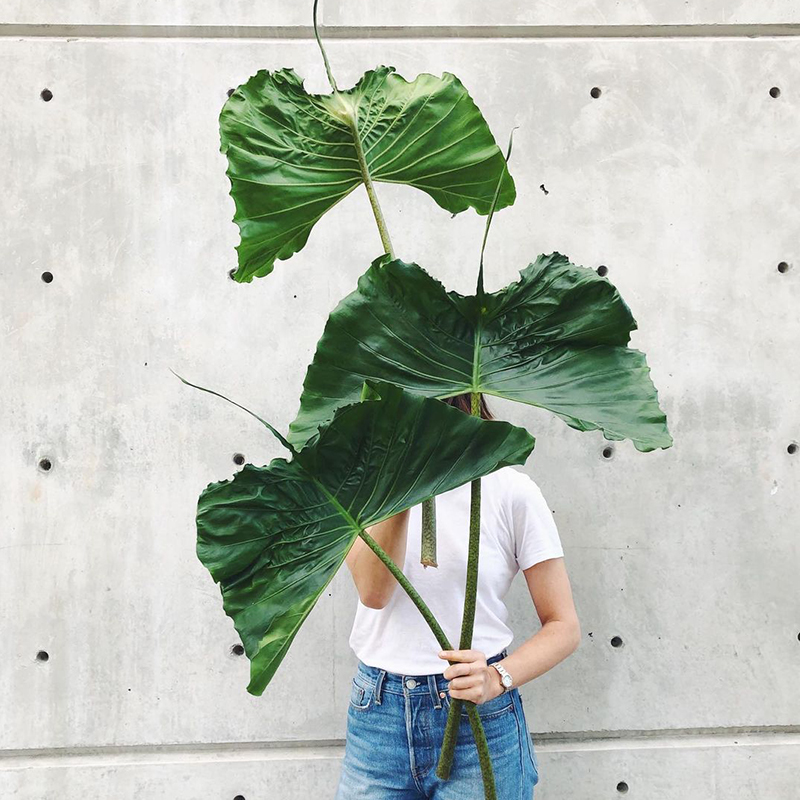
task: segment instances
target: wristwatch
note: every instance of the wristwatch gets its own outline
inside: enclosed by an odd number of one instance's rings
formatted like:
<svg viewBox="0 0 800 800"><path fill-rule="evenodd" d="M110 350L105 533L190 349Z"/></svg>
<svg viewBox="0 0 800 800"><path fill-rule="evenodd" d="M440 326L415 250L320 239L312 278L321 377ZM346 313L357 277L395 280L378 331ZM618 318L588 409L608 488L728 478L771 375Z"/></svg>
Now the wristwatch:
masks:
<svg viewBox="0 0 800 800"><path fill-rule="evenodd" d="M513 678L503 666L496 662L492 662L491 666L495 667L501 676L502 694L506 692L513 686Z"/></svg>

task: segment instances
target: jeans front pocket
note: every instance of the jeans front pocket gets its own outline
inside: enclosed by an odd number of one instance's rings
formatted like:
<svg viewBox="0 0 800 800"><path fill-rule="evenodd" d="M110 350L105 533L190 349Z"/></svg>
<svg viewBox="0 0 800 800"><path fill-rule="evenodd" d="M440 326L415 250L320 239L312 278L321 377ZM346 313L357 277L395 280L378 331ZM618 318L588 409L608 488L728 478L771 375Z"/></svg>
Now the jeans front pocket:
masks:
<svg viewBox="0 0 800 800"><path fill-rule="evenodd" d="M514 707L513 700L511 693L515 689L511 689L486 702L476 705L479 715L481 719L491 718L512 711ZM452 700L448 692L443 701L444 710L448 712ZM464 701L462 707L462 716L467 717L467 705L468 701Z"/></svg>
<svg viewBox="0 0 800 800"><path fill-rule="evenodd" d="M361 712L365 711L371 707L374 691L374 685L358 675L352 680L351 693L349 704L351 709Z"/></svg>

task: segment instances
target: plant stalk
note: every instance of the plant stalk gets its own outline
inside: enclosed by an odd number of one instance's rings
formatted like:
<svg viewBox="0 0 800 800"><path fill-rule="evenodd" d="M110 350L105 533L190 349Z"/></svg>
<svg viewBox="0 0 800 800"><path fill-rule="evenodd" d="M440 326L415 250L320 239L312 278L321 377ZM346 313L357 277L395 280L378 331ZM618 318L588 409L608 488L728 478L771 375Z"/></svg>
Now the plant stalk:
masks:
<svg viewBox="0 0 800 800"><path fill-rule="evenodd" d="M472 499L470 523L470 554L468 559L467 594L462 622L461 649L468 649L471 644L477 589L478 545L480 534L480 480L472 482ZM388 569L418 609L436 637L443 650L453 649L435 617L400 569L366 531L362 530L359 535ZM395 256L385 219L371 177L359 132L356 109L348 117L360 170L385 252L394 260ZM486 800L496 800L496 791L487 738L475 704L470 703L466 708L478 751ZM423 517L421 551L421 562L426 566L437 566L436 553L435 500L423 501ZM449 759L444 759L448 778L450 770L462 703L458 700L452 701L447 722L447 730L451 731ZM317 20L318 0L314 1L314 31L324 62L327 75L334 94L339 92L318 31ZM472 415L479 415L480 394L472 393ZM440 757L437 773L442 770L443 761ZM473 522L476 518L477 533L473 535ZM472 611L468 611L470 592ZM449 742L446 731L445 742Z"/></svg>
<svg viewBox="0 0 800 800"><path fill-rule="evenodd" d="M394 259L395 255L388 229L372 179L370 174L358 128L358 123L355 110L347 116L349 122L362 178L379 232L384 252ZM437 546L435 512L435 499L423 501L422 508L421 561L422 566L438 567L437 558ZM329 70L327 59L320 41L320 46L322 50L332 87L337 91L335 84Z"/></svg>
<svg viewBox="0 0 800 800"><path fill-rule="evenodd" d="M447 650L453 649L445 633L425 602L401 570L391 558L365 530L360 530L359 535L391 573L418 609L433 633L442 649Z"/></svg>
<svg viewBox="0 0 800 800"><path fill-rule="evenodd" d="M422 507L421 534L421 552L420 563L426 568L429 566L438 567L437 558L436 521L436 514L435 497L423 502Z"/></svg>
<svg viewBox="0 0 800 800"><path fill-rule="evenodd" d="M368 167L358 128L358 124L355 110L348 116L363 182L365 186L373 213L378 227L384 251L393 259L394 251L386 224Z"/></svg>
<svg viewBox="0 0 800 800"><path fill-rule="evenodd" d="M471 649L477 597L477 585L479 561L481 490L481 480L477 479L471 483L471 496L468 555L464 610L463 614L460 645L460 649ZM455 699L450 707L442 746L436 772L437 776L443 780L449 779L460 722L460 714L463 701ZM486 764L481 758L481 765L485 788L489 783L494 784L492 766L487 752ZM474 391L471 395L471 412L473 416L480 416L480 394Z"/></svg>
<svg viewBox="0 0 800 800"><path fill-rule="evenodd" d="M365 530L360 530L359 535L392 574L420 612L436 638L441 648L445 650L452 650L453 648L440 625L427 605L402 571L389 556ZM485 800L497 800L496 790L488 743L476 705L468 702L467 712L478 751L484 788ZM457 706L458 719L460 722L460 710L461 704L459 700L452 700L449 712L452 716L453 708Z"/></svg>
<svg viewBox="0 0 800 800"><path fill-rule="evenodd" d="M354 113L350 118L350 124L356 151L363 180L385 252L394 260L395 256L389 233L369 171L358 129L357 120ZM435 499L423 501L422 508L421 563L426 567L430 566L437 567L437 546L435 512Z"/></svg>
<svg viewBox="0 0 800 800"><path fill-rule="evenodd" d="M358 130L356 117L351 115L350 124L362 176L376 223L378 228L384 250L393 260L395 256L393 248L385 220L368 168ZM423 566L438 567L435 508L435 499L423 501L422 509L421 557L420 561Z"/></svg>
<svg viewBox="0 0 800 800"><path fill-rule="evenodd" d="M326 72L330 85L334 92L338 92L338 87L332 73L328 58L320 37L318 29L317 16L319 0L314 0L313 9L313 25L315 38L321 52Z"/></svg>
<svg viewBox="0 0 800 800"><path fill-rule="evenodd" d="M385 251L393 259L394 253L388 231L369 171L358 128L356 108L353 108L351 112L346 115L352 134L361 173ZM313 9L313 20L314 34L322 56L327 76L334 94L339 96L339 90L331 69L328 57L319 34L317 19L318 4L319 0L314 0Z"/></svg>

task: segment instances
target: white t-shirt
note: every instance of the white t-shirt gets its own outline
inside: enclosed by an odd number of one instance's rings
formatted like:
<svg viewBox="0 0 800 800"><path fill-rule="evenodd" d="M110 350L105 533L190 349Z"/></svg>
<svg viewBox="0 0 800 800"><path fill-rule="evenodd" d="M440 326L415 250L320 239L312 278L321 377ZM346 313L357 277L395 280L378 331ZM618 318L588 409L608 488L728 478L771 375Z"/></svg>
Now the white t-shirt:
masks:
<svg viewBox="0 0 800 800"><path fill-rule="evenodd" d="M504 599L516 573L544 560L563 556L563 550L553 516L537 484L526 474L508 465L483 478L481 486L481 537L477 603L472 647L485 653L488 659L512 643L513 633L507 624L508 612ZM406 557L403 571L439 622L453 647L458 650L465 592L471 488L466 484L436 497L437 541L437 567L423 567L420 562L421 506L412 507L409 515ZM397 585L389 602L383 609L371 609L359 601L349 641L356 656L367 665L406 675L441 673L449 665L437 655L441 648L418 610L401 587Z"/></svg>

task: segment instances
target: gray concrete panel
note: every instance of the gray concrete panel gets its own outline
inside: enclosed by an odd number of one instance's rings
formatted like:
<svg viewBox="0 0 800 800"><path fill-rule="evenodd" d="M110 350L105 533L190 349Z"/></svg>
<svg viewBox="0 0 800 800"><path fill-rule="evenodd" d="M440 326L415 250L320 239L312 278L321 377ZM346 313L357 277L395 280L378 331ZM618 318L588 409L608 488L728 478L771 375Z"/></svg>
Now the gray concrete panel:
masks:
<svg viewBox="0 0 800 800"><path fill-rule="evenodd" d="M195 800L199 798L219 798L223 800L274 798L282 800L326 800L333 797L340 770L343 746L258 748L252 747L204 751L181 749L154 751L74 753L52 757L9 757L0 772L0 795L6 800L85 800L89 798L124 798L128 800Z"/></svg>
<svg viewBox="0 0 800 800"><path fill-rule="evenodd" d="M284 428L294 415L305 369L329 312L381 249L365 197L357 191L318 224L305 250L250 286L229 281L237 239L216 122L226 91L261 67L295 66L312 90L324 90L324 74L312 41L5 41L0 42L3 192L0 196L0 391L5 411L0 429L0 698L0 745L5 751L205 744L342 740L353 657L346 645L356 598L348 573L340 573L307 622L263 698L246 695L247 663L229 652L237 638L213 583L195 557L193 519L197 495L208 482L231 476L235 451L257 464L281 454L279 447L244 413L180 385L168 369L229 394ZM540 252L560 251L585 266L605 265L640 323L632 343L646 352L676 443L670 451L642 454L618 442L607 460L601 434L579 434L540 410L496 403L500 415L530 427L538 442L528 467L556 513L583 628L583 645L564 664L522 688L532 730L580 738L588 731L638 733L798 726L797 502L800 461L786 447L799 439L797 326L800 82L797 40L665 40L332 42L328 50L343 87L380 62L395 63L403 75L448 70L462 77L501 141L518 124L512 167L520 193L517 205L497 215L487 257L487 286L499 289ZM691 742L677 752L657 740L652 764L636 778L650 797L758 797L784 799L794 744L755 748L733 766ZM473 287L483 220L467 212L452 219L425 196L405 187L378 185L397 252L464 292ZM0 786L32 799L66 785L63 796L104 796L98 787L116 786L120 796L159 798L163 783L179 798L182 772L118 766L113 748L65 777L58 765L29 772L33 794L7 761L0 760ZM573 754L563 774L547 762L548 790L579 798L624 779L592 747ZM517 645L537 627L521 576L509 596ZM259 791L290 780L254 761ZM306 789L337 771L328 761L301 777ZM636 746L625 744L616 764L634 764ZM199 777L188 777L185 797L196 797ZM676 791L678 774L697 794ZM36 465L47 456L54 466L45 474Z"/></svg>
<svg viewBox="0 0 800 800"><path fill-rule="evenodd" d="M361 26L404 26L420 28L435 26L484 27L511 26L578 26L643 25L648 26L800 23L800 8L791 0L739 0L733 3L722 0L707 0L698 3L676 2L672 0L641 0L635 3L612 0L577 0L567 3L522 2L518 0L496 0L490 3L468 2L430 2L426 0L393 0L377 3L372 0L325 0L325 24L330 25Z"/></svg>
<svg viewBox="0 0 800 800"><path fill-rule="evenodd" d="M265 0L255 3L244 0L196 0L174 3L157 0L113 0L107 3L94 0L38 0L34 3L23 0L5 0L0 9L0 24L20 25L143 26L252 26L275 27L301 25L309 25L311 18L311 3L281 0Z"/></svg>
<svg viewBox="0 0 800 800"><path fill-rule="evenodd" d="M111 797L132 800L193 800L210 797L225 800L276 798L283 800L332 800L338 780L343 746L269 748L245 747L207 751L172 749L154 751L71 753L58 756L9 756L0 775L0 792L5 800L80 800ZM644 796L652 800L705 800L716 797L731 797L740 800L790 800L796 796L797 734L772 734L768 736L744 733L733 736L654 737L644 740L590 740L569 744L558 741L535 741L539 773L534 800L594 800L598 797Z"/></svg>

